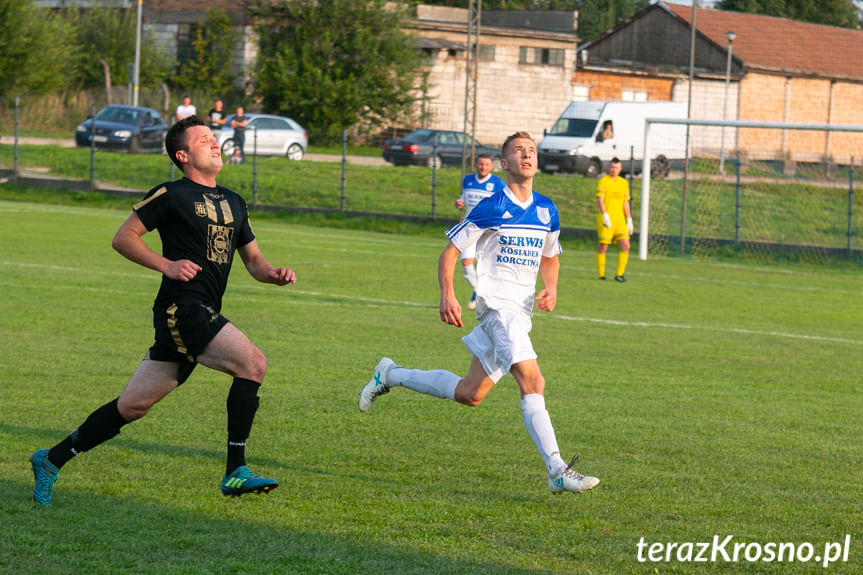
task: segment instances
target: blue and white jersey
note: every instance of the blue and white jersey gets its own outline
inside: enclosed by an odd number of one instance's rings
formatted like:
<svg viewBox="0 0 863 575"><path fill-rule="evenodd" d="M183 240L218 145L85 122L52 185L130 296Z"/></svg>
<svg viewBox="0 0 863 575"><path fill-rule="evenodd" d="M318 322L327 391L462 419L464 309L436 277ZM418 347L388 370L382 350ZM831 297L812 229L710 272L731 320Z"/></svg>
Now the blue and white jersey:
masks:
<svg viewBox="0 0 863 575"><path fill-rule="evenodd" d="M482 181L478 180L476 173L467 175L463 178L461 199L464 203L465 215L469 214L475 206L479 204L481 200L503 190L506 186L505 182L500 178L492 174L487 175Z"/></svg>
<svg viewBox="0 0 863 575"><path fill-rule="evenodd" d="M526 202L519 202L510 189L506 186L502 191L482 200L465 219L447 230L446 236L460 251L476 242L478 283L477 298L491 309L506 309L522 311L532 315L537 278L542 257L554 257L562 252L559 240L560 226L557 208L550 199L534 191Z"/></svg>

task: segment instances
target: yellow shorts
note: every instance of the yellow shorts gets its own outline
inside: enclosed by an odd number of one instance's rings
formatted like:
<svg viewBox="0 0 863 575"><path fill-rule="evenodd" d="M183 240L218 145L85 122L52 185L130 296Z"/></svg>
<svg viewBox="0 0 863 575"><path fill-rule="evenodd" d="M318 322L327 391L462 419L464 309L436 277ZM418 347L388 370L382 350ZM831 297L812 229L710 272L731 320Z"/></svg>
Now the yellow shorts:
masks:
<svg viewBox="0 0 863 575"><path fill-rule="evenodd" d="M611 227L607 228L602 224L602 215L598 213L596 222L597 228L597 234L600 244L617 244L622 240L630 238L624 218L611 218Z"/></svg>

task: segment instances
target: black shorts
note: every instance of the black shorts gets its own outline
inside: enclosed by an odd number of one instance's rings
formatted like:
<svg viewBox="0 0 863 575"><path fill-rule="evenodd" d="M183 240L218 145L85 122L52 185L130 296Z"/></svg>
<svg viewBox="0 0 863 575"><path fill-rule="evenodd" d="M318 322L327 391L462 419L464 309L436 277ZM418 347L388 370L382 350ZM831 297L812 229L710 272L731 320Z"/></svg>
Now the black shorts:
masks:
<svg viewBox="0 0 863 575"><path fill-rule="evenodd" d="M154 310L155 342L148 351L147 358L156 361L168 361L180 364L178 379L180 385L188 378L197 364L196 359L216 335L229 321L212 307L195 300L174 303L165 308Z"/></svg>

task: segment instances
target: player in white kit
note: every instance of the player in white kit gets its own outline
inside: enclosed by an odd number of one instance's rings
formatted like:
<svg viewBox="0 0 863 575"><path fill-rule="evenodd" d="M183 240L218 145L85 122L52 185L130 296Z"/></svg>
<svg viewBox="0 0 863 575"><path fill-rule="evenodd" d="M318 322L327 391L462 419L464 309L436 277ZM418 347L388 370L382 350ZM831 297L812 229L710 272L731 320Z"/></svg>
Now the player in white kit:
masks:
<svg viewBox="0 0 863 575"><path fill-rule="evenodd" d="M476 160L476 173L467 175L463 178L461 195L455 202L455 207L460 210L464 209L466 218L480 201L502 190L506 184L502 179L492 174L493 164L491 156L487 154L479 154ZM472 289L472 294L467 307L472 310L476 307L477 274L473 265L476 257L475 244L464 248L461 252L461 259L463 274Z"/></svg>
<svg viewBox="0 0 863 575"><path fill-rule="evenodd" d="M502 165L508 181L505 189L481 201L464 220L446 231L449 242L439 258L438 273L441 296L439 312L442 322L462 328L461 309L453 289L454 268L462 249L477 244L477 326L463 340L472 355L471 364L464 378L447 371L406 369L385 357L376 365L372 379L361 390L358 404L360 411L367 411L375 400L393 387L403 387L433 396L453 400L468 406L478 406L500 378L511 372L521 389L521 407L524 423L545 464L552 493L585 491L599 484L598 478L580 475L572 468L578 456L567 465L562 458L543 396L545 383L529 336L533 306L550 313L556 306L560 246L559 239L560 227L557 209L551 200L533 191L533 178L537 171L537 146L527 132L517 132L505 140L502 152ZM544 287L536 293L537 274L541 277Z"/></svg>

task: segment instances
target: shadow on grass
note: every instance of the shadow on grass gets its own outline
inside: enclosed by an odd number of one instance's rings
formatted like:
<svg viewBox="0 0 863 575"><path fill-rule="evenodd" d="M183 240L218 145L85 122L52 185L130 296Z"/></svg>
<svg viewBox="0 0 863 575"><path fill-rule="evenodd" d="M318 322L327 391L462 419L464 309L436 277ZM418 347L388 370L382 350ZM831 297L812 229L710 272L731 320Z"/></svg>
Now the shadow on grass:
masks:
<svg viewBox="0 0 863 575"><path fill-rule="evenodd" d="M277 496L220 500L214 512L198 513L126 497L100 495L67 489L63 492L63 503L41 507L28 499L31 486L0 479L0 497L4 502L0 515L0 571L9 573L166 574L184 573L196 574L265 573L290 574L451 574L540 575L551 571L518 569L490 562L451 559L412 550L400 549L394 534L377 534L371 529L363 541L345 538L326 533L236 519L238 505L258 513L278 512ZM210 506L211 495L201 495L202 505Z"/></svg>
<svg viewBox="0 0 863 575"><path fill-rule="evenodd" d="M353 481L379 485L403 486L404 482L377 476L349 472L344 468L301 466L285 463L284 459L269 457L265 454L256 452L248 455L248 465L254 469L278 470L293 475L306 475L330 477L335 481ZM109 446L116 449L129 450L146 455L154 455L158 454L195 460L212 460L219 469L225 458L224 450L208 449L179 445L165 442L159 443L124 438L122 433L101 446L97 446L94 451ZM67 436L71 430L50 429L12 425L0 424L0 435L5 434L23 438L18 444L30 443L25 455L21 453L21 461L25 462L32 452L38 449L51 447ZM437 485L427 485L424 490L444 499L459 497L470 499L479 494L483 497L500 498L500 493L494 489L483 490L482 484L461 488L448 483ZM506 493L506 501L513 503L527 503L533 501L535 497L517 492ZM545 493L545 478L539 484L540 492ZM87 458L89 454L83 454L79 457Z"/></svg>

